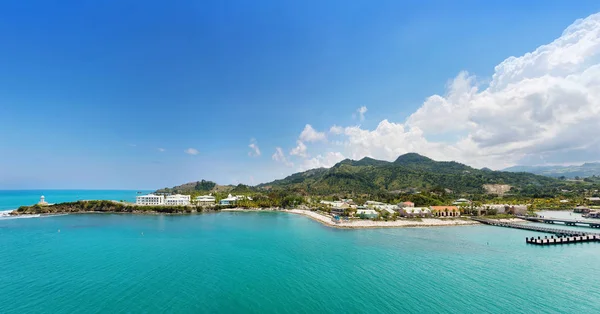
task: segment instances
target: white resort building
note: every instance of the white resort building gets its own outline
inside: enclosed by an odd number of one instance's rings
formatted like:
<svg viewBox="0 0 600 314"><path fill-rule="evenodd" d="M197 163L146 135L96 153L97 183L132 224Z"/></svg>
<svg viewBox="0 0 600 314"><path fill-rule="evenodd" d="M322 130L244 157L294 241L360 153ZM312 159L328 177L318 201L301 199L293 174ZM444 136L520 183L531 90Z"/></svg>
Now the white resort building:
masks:
<svg viewBox="0 0 600 314"><path fill-rule="evenodd" d="M397 205L393 205L380 202L372 201L366 201L364 206L369 208L374 209L381 211L386 211L391 214L395 213L399 208Z"/></svg>
<svg viewBox="0 0 600 314"><path fill-rule="evenodd" d="M161 195L148 194L148 195L137 196L136 199L136 205L164 205L164 197L165 196Z"/></svg>
<svg viewBox="0 0 600 314"><path fill-rule="evenodd" d="M352 206L348 203L343 201L327 201L324 200L320 201L320 205L321 204L332 207L337 208L341 208L346 209L344 208L349 208Z"/></svg>
<svg viewBox="0 0 600 314"><path fill-rule="evenodd" d="M463 198L460 198L453 202L453 205L467 205L471 203L471 201L467 199Z"/></svg>
<svg viewBox="0 0 600 314"><path fill-rule="evenodd" d="M202 195L204 196L199 196L195 198L196 204L202 206L207 206L214 205L216 201L216 199L214 196L210 195Z"/></svg>
<svg viewBox="0 0 600 314"><path fill-rule="evenodd" d="M404 207L400 209L400 215L404 217L410 217L408 218L417 217L427 217L431 216L431 211L429 208L423 207Z"/></svg>
<svg viewBox="0 0 600 314"><path fill-rule="evenodd" d="M219 204L222 205L228 206L229 205L235 205L235 204L238 200L239 199L235 196L232 196L230 193L227 198L220 200Z"/></svg>
<svg viewBox="0 0 600 314"><path fill-rule="evenodd" d="M185 206L190 205L190 195L186 195L176 194L174 195L170 195L165 198L165 205L174 206Z"/></svg>
<svg viewBox="0 0 600 314"><path fill-rule="evenodd" d="M386 204L381 202L373 201L366 201L364 205L365 206L370 207L381 206L388 205Z"/></svg>

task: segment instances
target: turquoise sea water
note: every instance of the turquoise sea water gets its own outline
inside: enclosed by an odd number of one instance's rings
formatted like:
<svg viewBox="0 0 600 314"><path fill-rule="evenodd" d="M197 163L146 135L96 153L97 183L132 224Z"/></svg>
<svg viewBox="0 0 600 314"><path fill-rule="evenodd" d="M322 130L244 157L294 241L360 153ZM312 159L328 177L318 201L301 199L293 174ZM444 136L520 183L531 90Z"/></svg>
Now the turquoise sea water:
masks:
<svg viewBox="0 0 600 314"><path fill-rule="evenodd" d="M0 190L0 211L19 208L19 206L36 204L40 200L40 196L44 195L47 203L57 203L81 200L122 200L130 202L134 202L138 191L134 190ZM150 191L139 191L147 194Z"/></svg>
<svg viewBox="0 0 600 314"><path fill-rule="evenodd" d="M88 214L0 220L0 313L26 313L35 312L58 313L216 313L597 313L600 308L600 242L546 247L526 245L525 238L532 232L486 226L423 228L345 230L329 228L305 217L286 213L217 213L185 216Z"/></svg>

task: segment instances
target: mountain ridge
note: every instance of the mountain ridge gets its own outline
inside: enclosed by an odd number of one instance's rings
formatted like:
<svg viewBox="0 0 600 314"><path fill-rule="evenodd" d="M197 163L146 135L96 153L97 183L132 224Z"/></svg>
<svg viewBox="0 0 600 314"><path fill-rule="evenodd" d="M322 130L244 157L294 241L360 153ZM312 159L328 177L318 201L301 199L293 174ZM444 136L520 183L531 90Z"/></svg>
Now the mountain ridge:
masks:
<svg viewBox="0 0 600 314"><path fill-rule="evenodd" d="M454 161L439 161L414 153L410 153L399 156L392 162L366 157L359 160L345 159L328 168L317 168L295 173L283 178L253 186L243 185L219 185L214 182L205 180L188 183L170 188L159 189L159 193L251 193L267 191L291 192L304 195L363 194L386 193L413 193L418 192L450 193L460 195L494 194L539 195L552 195L564 181L555 178L523 172L494 171L488 168L477 169Z"/></svg>
<svg viewBox="0 0 600 314"><path fill-rule="evenodd" d="M416 153L410 153L399 156L394 162L383 161L367 157L357 160L346 159L329 168L322 168L296 173L282 179L257 185L258 188L299 190L309 194L325 195L337 193L370 193L415 190L450 190L456 193L487 193L486 186L493 187L497 185L508 185L521 191L530 190L557 183L557 179L526 173L518 173L477 169L454 161L437 161Z"/></svg>

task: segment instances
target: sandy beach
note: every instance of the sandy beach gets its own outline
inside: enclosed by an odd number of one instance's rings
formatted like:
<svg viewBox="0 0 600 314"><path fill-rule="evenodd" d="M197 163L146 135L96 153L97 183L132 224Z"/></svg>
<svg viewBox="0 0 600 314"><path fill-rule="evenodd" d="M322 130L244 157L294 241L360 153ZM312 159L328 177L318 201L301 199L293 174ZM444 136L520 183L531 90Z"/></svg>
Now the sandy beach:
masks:
<svg viewBox="0 0 600 314"><path fill-rule="evenodd" d="M286 212L303 215L329 226L341 228L384 228L407 227L421 227L444 226L453 226L478 225L479 223L475 221L463 219L446 219L424 218L420 220L400 219L393 221L354 220L346 221L334 222L331 217L307 210L291 209L293 210L283 210Z"/></svg>
<svg viewBox="0 0 600 314"><path fill-rule="evenodd" d="M343 228L388 228L411 227L426 227L449 226L458 226L477 225L481 223L472 220L464 219L448 219L444 218L440 219L432 218L422 218L421 220L403 219L399 219L395 221L384 221L362 220L354 219L347 221L334 222L331 216L326 215L308 210L295 209L283 210L274 208L270 209L251 209L234 208L230 209L224 209L221 211L238 212L249 212L272 211L278 211L301 215L305 216L330 227ZM503 219L502 221L518 222L523 220L517 219Z"/></svg>

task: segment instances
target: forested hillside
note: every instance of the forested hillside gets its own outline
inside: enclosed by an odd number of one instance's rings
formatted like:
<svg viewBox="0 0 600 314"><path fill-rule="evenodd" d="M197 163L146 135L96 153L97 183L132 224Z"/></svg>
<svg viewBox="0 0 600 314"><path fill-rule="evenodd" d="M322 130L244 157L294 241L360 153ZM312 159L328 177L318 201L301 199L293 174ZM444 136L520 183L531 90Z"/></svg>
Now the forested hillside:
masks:
<svg viewBox="0 0 600 314"><path fill-rule="evenodd" d="M433 191L437 190L455 193L461 193L482 194L487 192L483 185L495 184L510 185L512 188L510 192L532 194L560 186L561 182L557 179L526 173L517 173L476 169L457 162L439 162L415 153L409 153L399 157L393 162L381 161L370 158L366 158L356 161L348 159L342 161L331 168L327 169L322 168L294 174L283 179L259 185L260 188L302 190L309 194L324 195L339 193L359 193L396 192Z"/></svg>

